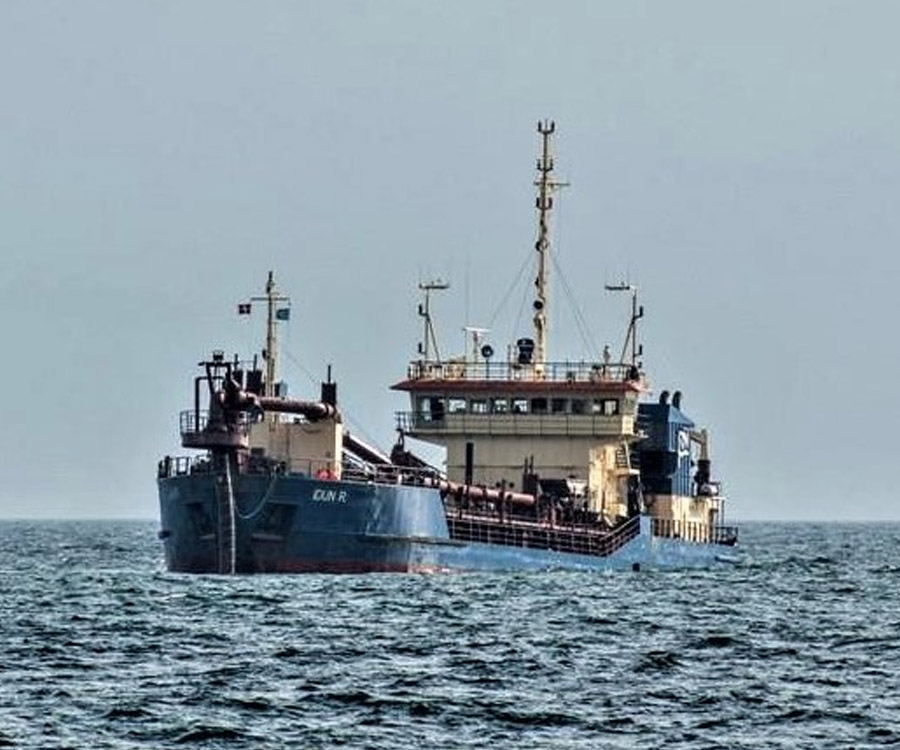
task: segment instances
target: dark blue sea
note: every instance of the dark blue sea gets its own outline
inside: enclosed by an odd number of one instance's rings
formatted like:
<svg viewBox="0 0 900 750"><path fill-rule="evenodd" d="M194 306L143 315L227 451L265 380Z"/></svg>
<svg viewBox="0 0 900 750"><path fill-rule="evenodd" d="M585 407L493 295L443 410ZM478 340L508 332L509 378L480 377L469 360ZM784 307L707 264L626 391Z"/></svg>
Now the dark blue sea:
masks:
<svg viewBox="0 0 900 750"><path fill-rule="evenodd" d="M0 747L47 748L485 748L863 748L900 745L900 525L743 524L744 564L735 567L689 572L223 577L167 574L153 522L4 522L0 532Z"/></svg>

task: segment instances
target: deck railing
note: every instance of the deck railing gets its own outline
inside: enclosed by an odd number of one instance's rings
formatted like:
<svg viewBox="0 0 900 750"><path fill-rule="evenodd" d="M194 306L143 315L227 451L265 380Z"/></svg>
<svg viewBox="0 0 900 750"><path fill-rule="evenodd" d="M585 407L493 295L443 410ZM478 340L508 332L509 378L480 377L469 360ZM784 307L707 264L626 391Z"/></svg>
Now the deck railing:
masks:
<svg viewBox="0 0 900 750"><path fill-rule="evenodd" d="M369 483L423 485L427 483L433 486L438 477L434 469L426 468L403 467L394 465L354 464L345 461L339 477L343 480ZM289 473L322 479L335 479L331 459L298 457L292 458L290 462L270 460L263 456L258 457L252 453L239 453L238 472L250 474L282 474ZM166 456L159 463L158 474L161 478L194 474L207 474L213 472L213 464L207 454L198 455Z"/></svg>
<svg viewBox="0 0 900 750"><path fill-rule="evenodd" d="M633 366L627 363L599 363L580 361L547 362L542 365L511 362L469 361L425 362L420 360L409 363L407 375L409 380L433 379L437 380L522 381L583 382L621 382L640 379Z"/></svg>
<svg viewBox="0 0 900 750"><path fill-rule="evenodd" d="M269 475L290 473L323 479L335 479L331 469L333 464L330 460L315 458L295 458L289 463L282 461L273 461L263 457L258 458L252 454L243 453L239 459L238 472L242 474L262 474ZM194 456L166 456L159 462L158 476L162 478L198 474L209 474L214 472L213 464L207 455L198 455ZM348 476L344 473L343 478L360 480L360 476Z"/></svg>
<svg viewBox="0 0 900 750"><path fill-rule="evenodd" d="M674 519L652 517L651 522L651 532L653 536L702 543L732 545L736 543L738 535L738 527L719 525L712 526L698 522L690 522Z"/></svg>
<svg viewBox="0 0 900 750"><path fill-rule="evenodd" d="M469 514L458 515L453 509L448 509L447 520L451 538L459 541L538 549L543 549L594 556L609 556L640 533L640 520L637 516L610 530L590 529L583 527L552 526L515 520L499 521L495 518L483 515Z"/></svg>
<svg viewBox="0 0 900 750"><path fill-rule="evenodd" d="M209 423L209 410L201 410L197 411L192 409L179 412L179 430L182 435L201 432L206 428ZM233 415L233 424L246 429L249 425L251 420L249 414L244 412L235 412Z"/></svg>
<svg viewBox="0 0 900 750"><path fill-rule="evenodd" d="M207 474L212 473L212 465L209 459L205 456L167 456L160 460L158 467L158 477L164 478L194 474Z"/></svg>

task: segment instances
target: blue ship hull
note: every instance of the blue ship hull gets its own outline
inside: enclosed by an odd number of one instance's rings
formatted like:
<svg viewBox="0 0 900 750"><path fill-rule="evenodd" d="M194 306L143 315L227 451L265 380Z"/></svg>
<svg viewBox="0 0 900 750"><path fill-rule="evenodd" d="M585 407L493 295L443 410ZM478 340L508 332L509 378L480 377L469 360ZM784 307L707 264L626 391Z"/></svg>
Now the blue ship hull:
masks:
<svg viewBox="0 0 900 750"><path fill-rule="evenodd" d="M559 569L592 570L706 567L729 558L730 549L724 545L653 536L651 518L642 515L635 523L629 538L605 555L452 539L440 493L431 487L340 481L320 481L301 475L237 475L230 495L221 476L210 474L191 474L163 477L158 480L162 529L167 565L170 571L200 573L231 572L241 573L502 571Z"/></svg>

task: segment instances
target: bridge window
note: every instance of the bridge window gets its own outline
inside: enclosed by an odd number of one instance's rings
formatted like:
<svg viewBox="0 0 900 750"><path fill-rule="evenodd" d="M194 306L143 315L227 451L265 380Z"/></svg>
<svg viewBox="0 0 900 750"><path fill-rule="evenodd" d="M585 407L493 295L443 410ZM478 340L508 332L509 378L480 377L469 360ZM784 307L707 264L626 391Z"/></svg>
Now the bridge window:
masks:
<svg viewBox="0 0 900 750"><path fill-rule="evenodd" d="M553 398L551 401L551 412L554 414L561 414L567 412L568 399L560 398Z"/></svg>
<svg viewBox="0 0 900 750"><path fill-rule="evenodd" d="M444 401L441 397L426 396L417 398L417 412L424 420L433 421L441 421L444 416L445 406Z"/></svg>
<svg viewBox="0 0 900 750"><path fill-rule="evenodd" d="M513 399L512 404L512 409L513 413L524 414L529 412L529 401L526 399Z"/></svg>
<svg viewBox="0 0 900 750"><path fill-rule="evenodd" d="M467 408L466 398L452 397L448 399L448 412L452 414L457 413L465 413Z"/></svg>
<svg viewBox="0 0 900 750"><path fill-rule="evenodd" d="M494 398L492 401L492 409L493 413L498 414L504 414L509 412L509 400L506 398Z"/></svg>
<svg viewBox="0 0 900 750"><path fill-rule="evenodd" d="M538 414L546 414L548 409L548 399L540 397L542 398L533 398L531 401L531 409L533 413Z"/></svg>
<svg viewBox="0 0 900 750"><path fill-rule="evenodd" d="M587 403L585 399L571 399L571 414L585 414L587 410Z"/></svg>
<svg viewBox="0 0 900 750"><path fill-rule="evenodd" d="M484 414L488 413L488 401L485 399L473 399L470 401L469 408L470 412L474 414Z"/></svg>
<svg viewBox="0 0 900 750"><path fill-rule="evenodd" d="M619 414L619 404L618 399L594 399L592 405L592 413L607 416L614 416Z"/></svg>

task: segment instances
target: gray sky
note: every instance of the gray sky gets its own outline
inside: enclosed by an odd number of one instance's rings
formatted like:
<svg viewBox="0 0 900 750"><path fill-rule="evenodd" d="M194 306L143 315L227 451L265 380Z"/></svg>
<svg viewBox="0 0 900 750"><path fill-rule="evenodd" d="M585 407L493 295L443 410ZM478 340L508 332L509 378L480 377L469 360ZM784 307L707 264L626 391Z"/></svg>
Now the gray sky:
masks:
<svg viewBox="0 0 900 750"><path fill-rule="evenodd" d="M454 288L435 304L444 351L462 349L462 324L485 325L533 247L533 186L537 118L555 118L558 174L569 181L554 216L555 247L568 284L599 343L621 341L626 300L602 294L602 284L625 277L641 286L646 369L657 388L683 389L686 411L712 429L715 470L726 483L732 518L900 519L893 485L899 405L897 336L900 227L900 4L893 2L524 2L124 2L4 0L0 5L0 323L4 348L0 517L157 517L156 460L178 448L177 411L188 407L195 363L213 348L251 350L262 329L235 316L235 303L260 290L270 267L294 303L283 373L295 395L315 395L313 383L332 362L352 430L388 446L393 438L393 413L407 404L387 387L402 377L419 337L416 282L432 275L448 276ZM552 300L551 354L558 358L587 356L559 284ZM515 328L517 293L491 334L499 352L527 326Z"/></svg>

